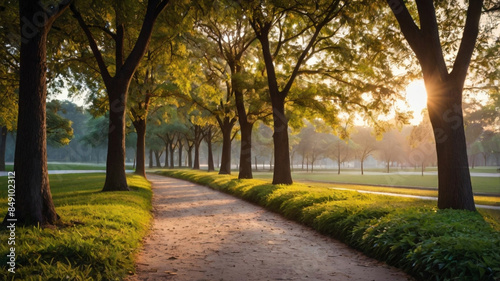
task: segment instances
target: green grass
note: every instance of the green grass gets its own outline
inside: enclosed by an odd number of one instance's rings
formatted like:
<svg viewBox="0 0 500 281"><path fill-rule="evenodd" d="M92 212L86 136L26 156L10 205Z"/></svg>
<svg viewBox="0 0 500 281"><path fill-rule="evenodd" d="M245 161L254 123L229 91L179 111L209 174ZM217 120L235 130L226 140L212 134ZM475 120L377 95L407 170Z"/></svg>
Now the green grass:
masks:
<svg viewBox="0 0 500 281"><path fill-rule="evenodd" d="M273 185L263 180L239 180L234 176L187 170L167 170L159 173L166 175L184 179L203 184L260 205L313 228L324 234L332 236L371 256L403 269L417 278L424 280L500 280L500 224L498 213L492 210L477 212L450 210L437 210L435 201L366 194L348 190L335 190L317 186L313 184Z"/></svg>
<svg viewBox="0 0 500 281"><path fill-rule="evenodd" d="M316 172L312 173L300 172L296 172L292 173L292 178L297 181L312 181L321 182L342 183L365 184L372 185L395 186L420 187L434 188L437 189L437 175L426 175L422 176L418 175L402 175L395 173L384 175L363 175L341 174L339 175L332 171L329 172ZM500 194L500 177L472 177L473 191L477 193L487 193ZM268 179L272 178L272 173L268 172L254 172L254 177L261 179Z"/></svg>
<svg viewBox="0 0 500 281"><path fill-rule="evenodd" d="M140 176L127 175L127 179L132 192L100 192L104 182L105 174L67 174L67 175L50 175L51 191L57 212L65 223L78 222L84 223L57 229L42 229L35 227L17 227L16 232L16 269L15 280L122 280L125 275L134 270L134 263L135 255L142 239L148 231L152 216L150 212L152 193L150 183ZM6 265L8 249L6 241L8 233L3 228L0 234L0 262L2 266L0 280L14 280L14 276L8 273ZM0 215L4 217L7 210L6 192L5 187L0 193ZM6 177L0 177L0 182L7 183Z"/></svg>
<svg viewBox="0 0 500 281"><path fill-rule="evenodd" d="M83 163L65 163L59 162L57 163L48 163L48 169L51 170L105 170L106 168L105 164ZM6 171L12 171L13 169L13 165L6 165ZM133 169L133 165L126 165L126 169Z"/></svg>

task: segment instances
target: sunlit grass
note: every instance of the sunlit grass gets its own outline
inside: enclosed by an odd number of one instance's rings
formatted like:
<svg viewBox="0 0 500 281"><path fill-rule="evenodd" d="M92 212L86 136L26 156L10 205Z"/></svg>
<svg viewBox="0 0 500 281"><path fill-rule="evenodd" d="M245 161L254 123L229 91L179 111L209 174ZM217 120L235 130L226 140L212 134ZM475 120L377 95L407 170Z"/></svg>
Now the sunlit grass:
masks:
<svg viewBox="0 0 500 281"><path fill-rule="evenodd" d="M132 192L100 192L104 181L105 174L67 174L67 175L50 175L51 190L57 212L65 223L74 225L56 229L42 229L35 227L17 227L16 232L16 280L122 280L125 275L134 269L134 259L142 238L146 233L151 220L151 200L152 194L150 183L138 176L128 175L127 180ZM0 261L2 265L0 276L1 280L14 280L13 275L8 274L6 264L7 244L3 242L0 246ZM0 193L0 216L5 216L7 210L5 188ZM4 229L0 233L1 241L6 241L7 233ZM6 177L0 177L0 182L6 183Z"/></svg>
<svg viewBox="0 0 500 281"><path fill-rule="evenodd" d="M50 163L49 161L48 166L49 171L54 170L103 170L107 169L105 163L100 164L90 163L62 163L64 162ZM12 171L13 169L13 165L9 164L10 165L6 165L6 171ZM133 169L133 165L126 165L126 169Z"/></svg>
<svg viewBox="0 0 500 281"><path fill-rule="evenodd" d="M315 172L313 173L297 172L292 173L292 178L296 181L310 181L330 183L345 183L360 184L389 186L418 187L424 187L437 189L437 175L426 175L422 176L418 175L407 175L394 173L377 175L363 175L341 174L339 175L332 171L328 172ZM489 193L500 194L500 177L472 177L473 191L479 193ZM268 172L254 172L254 177L262 179L272 179L272 173Z"/></svg>

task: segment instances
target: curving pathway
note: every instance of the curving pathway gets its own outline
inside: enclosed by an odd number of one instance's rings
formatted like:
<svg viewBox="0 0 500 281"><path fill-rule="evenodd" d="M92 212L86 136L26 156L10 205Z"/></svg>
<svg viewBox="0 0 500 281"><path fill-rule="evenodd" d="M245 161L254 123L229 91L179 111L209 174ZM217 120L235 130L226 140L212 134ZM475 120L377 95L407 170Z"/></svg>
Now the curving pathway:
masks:
<svg viewBox="0 0 500 281"><path fill-rule="evenodd" d="M153 184L154 221L151 234L145 239L143 248L138 258L136 273L127 280L290 280L414 280L399 270L367 257L338 241L319 234L309 228L287 220L260 207L206 187L175 179L149 174L148 178Z"/></svg>

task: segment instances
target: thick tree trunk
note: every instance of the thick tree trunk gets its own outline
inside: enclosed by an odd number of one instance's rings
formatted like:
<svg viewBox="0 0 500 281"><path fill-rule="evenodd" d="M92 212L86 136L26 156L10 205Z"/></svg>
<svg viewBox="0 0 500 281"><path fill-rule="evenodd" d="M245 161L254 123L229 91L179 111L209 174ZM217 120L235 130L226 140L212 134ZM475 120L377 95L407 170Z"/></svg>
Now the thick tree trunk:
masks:
<svg viewBox="0 0 500 281"><path fill-rule="evenodd" d="M429 115L433 128L435 138L438 164L438 208L443 209L449 208L456 209L464 209L475 211L475 207L468 163L463 118L461 98L462 99L461 87L458 91L456 85L447 85L442 89L449 89L439 95L432 93L429 95L428 102ZM446 91L454 91L452 94Z"/></svg>
<svg viewBox="0 0 500 281"><path fill-rule="evenodd" d="M106 164L106 179L102 191L128 191L129 189L127 183L125 171L125 120L125 112L127 100L127 96L129 81L114 80L114 84L108 89L109 105L110 103L109 120L108 145Z"/></svg>
<svg viewBox="0 0 500 281"><path fill-rule="evenodd" d="M0 171L4 171L6 170L5 159L6 146L7 136L7 127L1 127L0 138Z"/></svg>
<svg viewBox="0 0 500 281"><path fill-rule="evenodd" d="M274 159L275 161L272 184L293 184L291 174L289 152L288 123L284 110L284 100L276 97L272 99L274 130L273 138L274 146Z"/></svg>
<svg viewBox="0 0 500 281"><path fill-rule="evenodd" d="M239 167L239 172L238 179L252 179L253 177L252 173L251 160L252 156L251 152L252 148L252 141L251 139L252 135L253 123L250 123L240 120L241 140L241 145Z"/></svg>
<svg viewBox="0 0 500 281"><path fill-rule="evenodd" d="M193 169L199 170L200 169L199 152L199 148L200 144L195 144L194 149L194 158Z"/></svg>
<svg viewBox="0 0 500 281"><path fill-rule="evenodd" d="M231 174L231 132L234 125L234 122L232 121L227 117L222 120L222 123L219 123L223 137L222 151L221 160L221 164L219 172L219 174Z"/></svg>
<svg viewBox="0 0 500 281"><path fill-rule="evenodd" d="M37 1L19 1L20 13L20 18L27 21L21 23L20 73L19 102L17 132L14 162L15 182L16 190L15 197L16 209L14 213L8 212L3 222L5 224L9 223L9 219L17 219L16 225L36 225L45 226L55 224L59 218L55 210L51 195L49 181L47 163L46 138L46 93L47 89L46 80L46 48L47 36L52 22L45 22L37 27L31 21L39 20L39 14L47 15Z"/></svg>
<svg viewBox="0 0 500 281"><path fill-rule="evenodd" d="M136 143L137 158L135 174L145 177L146 177L145 170L145 146L146 124L146 120L144 119L140 119L135 122L133 122L133 124L136 130L137 136L137 145ZM152 163L151 158L150 160L150 166ZM150 156L151 154L151 149L150 151Z"/></svg>

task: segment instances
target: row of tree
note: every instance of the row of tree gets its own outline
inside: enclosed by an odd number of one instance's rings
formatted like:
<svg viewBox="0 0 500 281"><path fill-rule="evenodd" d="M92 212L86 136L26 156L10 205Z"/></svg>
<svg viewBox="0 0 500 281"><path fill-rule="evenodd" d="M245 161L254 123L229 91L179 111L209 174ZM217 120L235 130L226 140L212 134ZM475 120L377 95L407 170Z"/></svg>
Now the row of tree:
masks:
<svg viewBox="0 0 500 281"><path fill-rule="evenodd" d="M195 142L200 140L200 126L210 123L219 126L222 136L221 173L230 173L230 145L237 122L241 131L240 178L251 178L251 131L257 119L268 123L273 127L274 184L291 184L289 127L302 127L304 117L320 118L333 127L339 127L338 116L341 111L358 111L381 129L377 116L388 112L406 81L419 73L409 53L414 53L421 67L428 94L429 115L436 141L439 175L439 207L475 210L468 168L462 108L462 92L471 59L478 62L473 69L476 74L485 73L490 80L496 81L490 69L496 69L498 43L491 38L496 23L479 25L483 12L495 13L499 4L494 1L471 0L466 7L445 2L389 0L385 3L375 1L239 1L225 0L213 1L151 0L146 2L65 0L45 2L21 0L16 10L17 1L4 1L2 5L3 67L10 95L9 103L18 103L15 169L17 174L31 176L18 178L18 193L22 195L16 215L20 223L54 224L58 219L51 199L46 162L46 106L47 80L52 90L69 83L72 90L90 91L94 114L108 114L106 179L102 191L128 190L125 174L126 115L130 114L132 123L137 133L137 172L144 175L146 123L150 112L168 106L186 109L184 117L194 125ZM172 153L172 136L164 136ZM405 121L405 114L397 114L397 121ZM453 59L446 54L454 51L458 54ZM394 15L402 31L395 28ZM472 56L477 42L479 50ZM405 68L405 75L397 75Z"/></svg>

